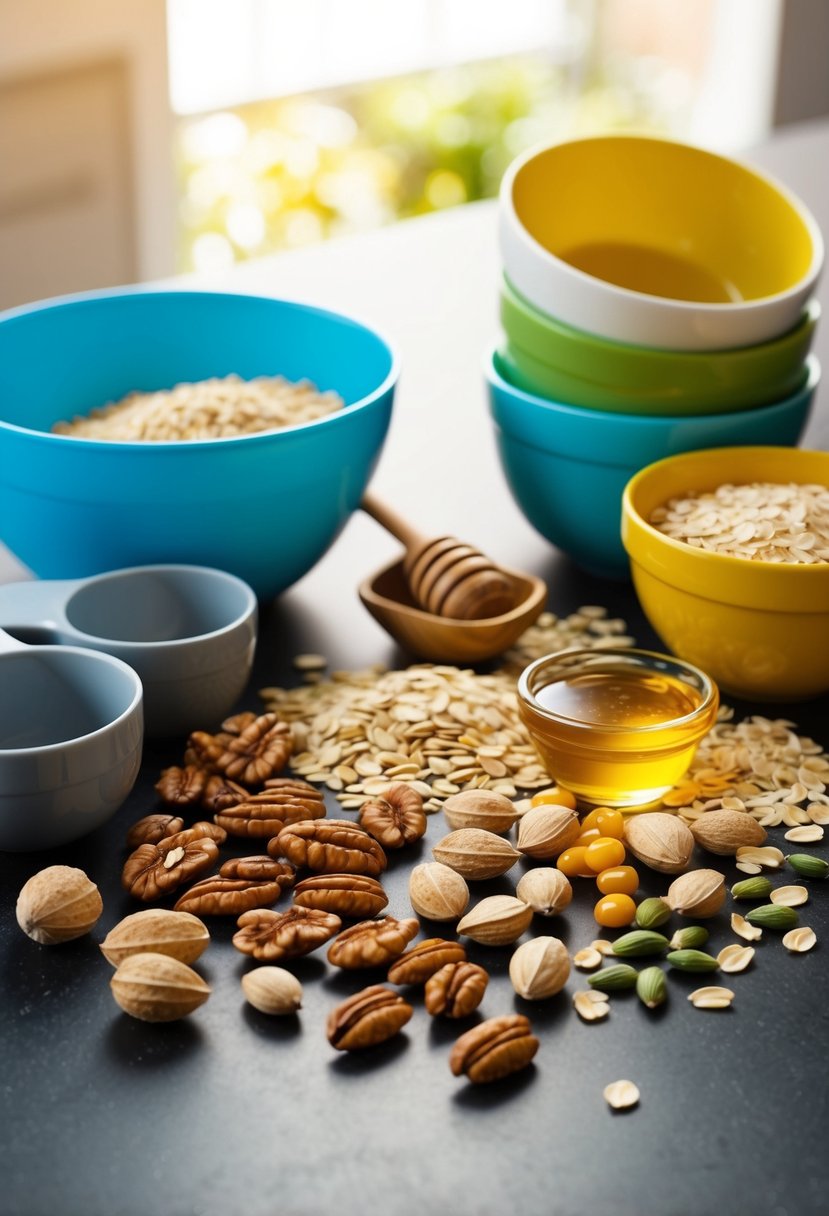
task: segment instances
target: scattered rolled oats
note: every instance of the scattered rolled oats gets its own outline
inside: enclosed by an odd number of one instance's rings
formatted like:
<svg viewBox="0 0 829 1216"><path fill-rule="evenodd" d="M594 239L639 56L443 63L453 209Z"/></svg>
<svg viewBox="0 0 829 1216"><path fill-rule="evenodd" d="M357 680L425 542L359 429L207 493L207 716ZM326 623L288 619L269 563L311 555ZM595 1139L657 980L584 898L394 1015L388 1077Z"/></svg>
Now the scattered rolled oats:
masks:
<svg viewBox="0 0 829 1216"><path fill-rule="evenodd" d="M694 990L687 998L696 1008L717 1010L730 1008L734 997L734 992L727 988L719 986L707 986Z"/></svg>
<svg viewBox="0 0 829 1216"><path fill-rule="evenodd" d="M801 953L810 951L816 944L817 939L813 930L806 926L801 926L786 933L782 939L783 946L791 952Z"/></svg>
<svg viewBox="0 0 829 1216"><path fill-rule="evenodd" d="M649 522L666 535L700 549L739 558L789 564L815 564L829 561L829 487L818 485L752 483L742 485L724 484L709 492L693 493L672 499L652 512Z"/></svg>
<svg viewBox="0 0 829 1216"><path fill-rule="evenodd" d="M816 843L822 840L824 836L824 828L816 824L793 827L785 833L785 839L793 842L802 843Z"/></svg>
<svg viewBox="0 0 829 1216"><path fill-rule="evenodd" d="M737 973L746 969L751 963L755 954L754 948L749 946L740 946L736 942L723 948L716 957L722 971L728 973Z"/></svg>
<svg viewBox="0 0 829 1216"><path fill-rule="evenodd" d="M640 1099L640 1092L635 1084L628 1080L621 1080L612 1083L605 1087L603 1094L609 1106L615 1110L627 1110L637 1105Z"/></svg>
<svg viewBox="0 0 829 1216"><path fill-rule="evenodd" d="M267 705L291 725L296 747L290 765L296 774L329 787L345 810L358 809L366 799L383 794L391 781L406 783L423 796L427 813L440 809L445 799L467 789L486 789L513 799L517 792L546 788L551 783L518 716L515 677L530 661L547 653L576 645L585 648L632 645L622 620L609 619L603 608L590 606L564 619L545 612L504 656L501 668L487 675L446 665L419 664L394 672L377 665L361 671L334 671L329 679L291 689L272 687L260 691ZM307 661L318 656L297 656L293 663L308 674L319 674Z"/></svg>
<svg viewBox="0 0 829 1216"><path fill-rule="evenodd" d="M806 887L799 885L789 885L776 888L770 893L769 899L772 903L791 907L799 906L806 903L809 898L809 893Z"/></svg>
<svg viewBox="0 0 829 1216"><path fill-rule="evenodd" d="M744 917L737 913L732 913L730 922L732 930L739 936L748 941L755 941L761 938L763 932L761 928L748 922Z"/></svg>
<svg viewBox="0 0 829 1216"><path fill-rule="evenodd" d="M603 956L597 948L589 947L580 950L575 953L573 957L573 963L576 968L580 970L591 971L602 965Z"/></svg>
<svg viewBox="0 0 829 1216"><path fill-rule="evenodd" d="M573 998L573 1004L576 1011L583 1020L588 1022L599 1021L606 1017L610 1010L608 994L594 990L585 990L574 993Z"/></svg>

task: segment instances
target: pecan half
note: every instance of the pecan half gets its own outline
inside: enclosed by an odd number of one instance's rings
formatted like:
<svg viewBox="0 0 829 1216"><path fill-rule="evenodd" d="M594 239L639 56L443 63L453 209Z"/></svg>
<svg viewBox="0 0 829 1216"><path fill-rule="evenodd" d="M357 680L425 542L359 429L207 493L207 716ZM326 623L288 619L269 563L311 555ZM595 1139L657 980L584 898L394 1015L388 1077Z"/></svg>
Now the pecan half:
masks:
<svg viewBox="0 0 829 1216"><path fill-rule="evenodd" d="M333 965L349 970L381 966L389 963L400 955L419 930L419 921L414 918L399 920L391 916L378 920L370 920L361 922L344 930L331 945L327 954L328 961Z"/></svg>
<svg viewBox="0 0 829 1216"><path fill-rule="evenodd" d="M321 820L307 821L285 826L274 840L269 841L268 852L273 856L285 856L298 867L304 867L318 873L361 873L376 877L386 868L386 857L380 845L360 826L348 820Z"/></svg>
<svg viewBox="0 0 829 1216"><path fill-rule="evenodd" d="M243 711L224 720L221 725L221 731L229 735L238 736L257 719L257 714L253 711Z"/></svg>
<svg viewBox="0 0 829 1216"><path fill-rule="evenodd" d="M388 973L388 981L395 984L423 984L433 974L447 964L466 961L466 950L460 943L438 938L432 938L420 942L398 958L392 965Z"/></svg>
<svg viewBox="0 0 829 1216"><path fill-rule="evenodd" d="M326 809L323 794L304 781L287 780L278 788L268 788L216 813L214 820L233 836L265 838L275 837L285 826L302 821L325 817Z"/></svg>
<svg viewBox="0 0 829 1216"><path fill-rule="evenodd" d="M180 885L209 868L218 859L218 845L210 838L199 838L184 845L169 846L170 842L166 839L156 844L142 844L128 857L122 872L122 886L134 896L144 901L153 901L174 890Z"/></svg>
<svg viewBox="0 0 829 1216"><path fill-rule="evenodd" d="M468 962L457 962L445 965L428 979L425 986L425 1007L432 1016L441 1015L454 1019L464 1018L474 1011L482 1001L490 977L484 968Z"/></svg>
<svg viewBox="0 0 829 1216"><path fill-rule="evenodd" d="M203 821L197 821L188 828L180 830L174 835L167 838L164 843L168 848L186 844L199 839L211 839L219 846L227 840L227 832L214 823Z"/></svg>
<svg viewBox="0 0 829 1216"><path fill-rule="evenodd" d="M175 911L191 913L198 916L213 915L237 915L250 909L264 907L275 903L283 892L279 879L265 879L257 880L211 876L201 880L184 892L174 906Z"/></svg>
<svg viewBox="0 0 829 1216"><path fill-rule="evenodd" d="M414 843L425 834L427 823L421 795L402 782L389 786L382 796L373 798L363 804L359 813L359 823L386 849L396 849Z"/></svg>
<svg viewBox="0 0 829 1216"><path fill-rule="evenodd" d="M520 1070L529 1064L535 1055L540 1041L532 1034L529 1020L523 1015L508 1015L487 1020L469 1030L456 1041L452 1050L449 1063L454 1076L465 1074L472 1083L484 1083L497 1080Z"/></svg>
<svg viewBox="0 0 829 1216"><path fill-rule="evenodd" d="M278 881L284 891L293 885L296 872L293 866L265 855L257 855L226 860L220 867L219 875L224 878L260 881L265 879Z"/></svg>
<svg viewBox="0 0 829 1216"><path fill-rule="evenodd" d="M282 770L291 754L293 745L290 727L271 712L255 718L238 734L224 733L214 736L202 731L193 732L188 739L188 749L201 766L212 772L222 773L231 780L253 786L258 785Z"/></svg>
<svg viewBox="0 0 829 1216"><path fill-rule="evenodd" d="M380 985L373 985L353 995L330 1013L326 1028L328 1040L335 1049L345 1051L358 1050L384 1042L394 1036L411 1018L414 1009L402 996Z"/></svg>
<svg viewBox="0 0 829 1216"><path fill-rule="evenodd" d="M338 917L324 911L299 907L295 907L281 913L266 909L252 910L244 913L237 921L238 929L232 940L234 946L243 953L265 962L273 962L282 959L300 957L309 953L330 939L342 926Z"/></svg>
<svg viewBox="0 0 829 1216"><path fill-rule="evenodd" d="M163 802L175 806L191 806L200 803L207 781L208 774L199 766L188 764L183 767L173 766L163 770L154 788Z"/></svg>
<svg viewBox="0 0 829 1216"><path fill-rule="evenodd" d="M174 835L183 829L184 821L181 817L168 814L151 814L142 818L132 825L127 833L126 842L129 849L134 849L145 843L156 844L162 840Z"/></svg>
<svg viewBox="0 0 829 1216"><path fill-rule="evenodd" d="M209 813L215 814L239 803L250 797L249 791L239 784L228 779L221 774L212 774L208 778L202 797L202 806Z"/></svg>
<svg viewBox="0 0 829 1216"><path fill-rule="evenodd" d="M388 898L381 884L374 878L365 875L345 874L321 874L306 878L295 887L293 899L295 905L318 908L348 919L360 919L374 917L388 905Z"/></svg>

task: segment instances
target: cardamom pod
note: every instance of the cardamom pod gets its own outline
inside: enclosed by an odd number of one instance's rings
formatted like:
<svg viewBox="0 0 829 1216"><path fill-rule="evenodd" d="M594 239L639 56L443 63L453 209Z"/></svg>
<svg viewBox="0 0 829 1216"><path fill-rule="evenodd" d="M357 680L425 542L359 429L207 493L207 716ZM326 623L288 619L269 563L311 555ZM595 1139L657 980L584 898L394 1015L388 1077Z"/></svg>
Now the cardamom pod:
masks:
<svg viewBox="0 0 829 1216"><path fill-rule="evenodd" d="M623 935L613 943L613 954L620 957L634 957L651 955L664 953L668 946L668 939L662 934L646 930L634 930Z"/></svg>
<svg viewBox="0 0 829 1216"><path fill-rule="evenodd" d="M591 988L605 992L614 992L632 988L636 984L638 973L635 968L627 964L619 964L606 968L588 977L588 983Z"/></svg>
<svg viewBox="0 0 829 1216"><path fill-rule="evenodd" d="M756 876L737 882L731 889L732 898L736 900L754 900L767 899L772 889L772 883L765 877Z"/></svg>
<svg viewBox="0 0 829 1216"><path fill-rule="evenodd" d="M667 984L664 971L660 967L652 966L640 971L636 983L636 991L637 995L647 1008L653 1009L664 1003L667 998Z"/></svg>
<svg viewBox="0 0 829 1216"><path fill-rule="evenodd" d="M752 909L746 914L746 918L750 924L774 930L787 931L797 926L799 922L798 912L792 907L774 904L766 904Z"/></svg>
<svg viewBox="0 0 829 1216"><path fill-rule="evenodd" d="M692 972L700 972L713 971L719 969L719 964L716 958L706 953L696 949L681 949L667 954L667 960L670 965L680 970Z"/></svg>
<svg viewBox="0 0 829 1216"><path fill-rule="evenodd" d="M788 864L800 875L807 878L822 879L826 878L829 873L829 863L821 859L808 854L796 854L785 857Z"/></svg>
<svg viewBox="0 0 829 1216"><path fill-rule="evenodd" d="M671 907L663 897L652 897L644 900L638 905L634 924L639 928L644 930L655 929L667 922L671 915Z"/></svg>
<svg viewBox="0 0 829 1216"><path fill-rule="evenodd" d="M675 950L697 949L705 945L709 937L709 932L704 926L692 925L676 931L668 944Z"/></svg>

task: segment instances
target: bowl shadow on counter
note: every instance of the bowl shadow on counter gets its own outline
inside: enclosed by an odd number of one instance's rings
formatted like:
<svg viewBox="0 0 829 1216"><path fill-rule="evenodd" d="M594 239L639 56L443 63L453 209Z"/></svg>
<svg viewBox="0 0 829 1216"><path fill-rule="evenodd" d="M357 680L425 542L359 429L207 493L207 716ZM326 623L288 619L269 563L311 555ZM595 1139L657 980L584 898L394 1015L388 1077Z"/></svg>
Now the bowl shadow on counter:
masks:
<svg viewBox="0 0 829 1216"><path fill-rule="evenodd" d="M242 1012L246 1025L260 1039L276 1041L290 1041L300 1037L303 1029L300 1016L296 1013L277 1016L263 1013L245 1001Z"/></svg>
<svg viewBox="0 0 829 1216"><path fill-rule="evenodd" d="M104 1049L109 1061L118 1067L131 1072L170 1068L186 1064L205 1043L206 1039L202 1029L192 1021L184 1021L165 1023L153 1023L141 1022L123 1013L113 1019L104 1036Z"/></svg>
<svg viewBox="0 0 829 1216"><path fill-rule="evenodd" d="M452 1101L460 1108L474 1110L488 1110L495 1106L509 1102L517 1098L535 1082L539 1074L535 1064L531 1062L529 1066L514 1074L497 1081L477 1085L469 1083L452 1096Z"/></svg>
<svg viewBox="0 0 829 1216"><path fill-rule="evenodd" d="M329 1068L333 1076L358 1077L385 1067L403 1055L410 1048L410 1038L405 1034L398 1034L385 1042L364 1050L338 1053L338 1057L329 1063Z"/></svg>

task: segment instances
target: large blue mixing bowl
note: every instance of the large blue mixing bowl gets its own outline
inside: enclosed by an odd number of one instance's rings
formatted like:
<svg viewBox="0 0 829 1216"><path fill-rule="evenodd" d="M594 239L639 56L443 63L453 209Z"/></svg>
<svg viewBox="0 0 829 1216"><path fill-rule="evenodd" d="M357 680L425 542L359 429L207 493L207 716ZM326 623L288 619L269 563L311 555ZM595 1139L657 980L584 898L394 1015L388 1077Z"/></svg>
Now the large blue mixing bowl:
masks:
<svg viewBox="0 0 829 1216"><path fill-rule="evenodd" d="M807 358L808 380L798 392L776 404L715 415L674 417L621 414L561 404L524 392L507 382L497 351L484 364L500 459L514 499L531 524L586 571L603 577L622 578L629 576L629 562L621 541L622 494L627 481L641 468L665 457L703 448L745 445L796 445L805 427L821 373L814 355Z"/></svg>
<svg viewBox="0 0 829 1216"><path fill-rule="evenodd" d="M305 574L327 550L358 503L380 453L390 418L399 364L386 342L370 329L338 314L282 300L221 293L121 289L37 304L0 315L0 540L38 576L57 578L90 575L114 568L171 562L220 567L246 580L262 598L274 596ZM244 378L281 374L291 380L310 379L322 390L336 390L347 407L316 421L267 433L204 441L136 443L93 440L49 433L53 424L120 398L132 390L153 390L234 373Z"/></svg>

